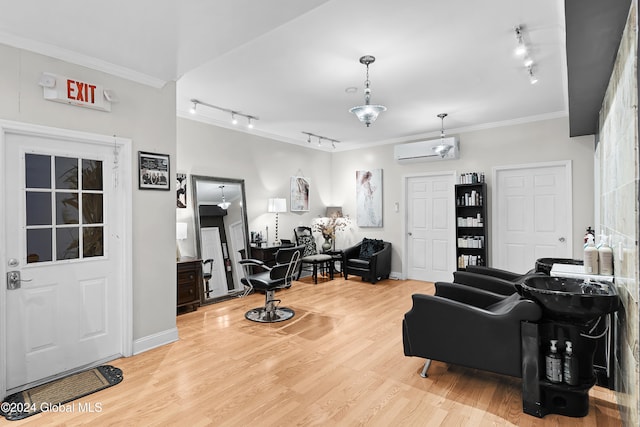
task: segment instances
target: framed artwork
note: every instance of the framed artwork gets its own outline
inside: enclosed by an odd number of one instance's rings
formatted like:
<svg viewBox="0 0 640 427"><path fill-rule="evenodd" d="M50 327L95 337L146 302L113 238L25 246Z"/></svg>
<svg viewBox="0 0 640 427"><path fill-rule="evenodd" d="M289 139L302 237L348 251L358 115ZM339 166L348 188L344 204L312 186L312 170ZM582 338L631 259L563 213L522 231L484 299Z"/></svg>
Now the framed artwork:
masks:
<svg viewBox="0 0 640 427"><path fill-rule="evenodd" d="M371 170L360 170L356 171L356 222L359 227L382 227L383 222L382 211L382 169L373 169Z"/></svg>
<svg viewBox="0 0 640 427"><path fill-rule="evenodd" d="M183 173L177 173L176 175L177 179L176 183L177 193L177 208L187 208L187 175Z"/></svg>
<svg viewBox="0 0 640 427"><path fill-rule="evenodd" d="M170 170L170 159L169 155L144 152L138 152L139 182L139 189L160 190L170 190L170 180L169 176Z"/></svg>
<svg viewBox="0 0 640 427"><path fill-rule="evenodd" d="M308 178L300 176L291 176L290 197L290 209L292 212L297 211L309 211L309 191L310 187Z"/></svg>

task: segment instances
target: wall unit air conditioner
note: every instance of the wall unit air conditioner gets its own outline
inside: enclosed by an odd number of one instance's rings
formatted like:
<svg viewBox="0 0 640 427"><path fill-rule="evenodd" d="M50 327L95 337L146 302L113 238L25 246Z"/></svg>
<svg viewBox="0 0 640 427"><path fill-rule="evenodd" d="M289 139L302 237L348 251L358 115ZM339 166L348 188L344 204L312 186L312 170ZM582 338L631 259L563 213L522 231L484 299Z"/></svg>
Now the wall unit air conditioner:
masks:
<svg viewBox="0 0 640 427"><path fill-rule="evenodd" d="M446 137L437 139L401 144L394 146L394 159L400 162L408 162L431 161L459 159L459 140L455 137ZM436 149L440 144L448 145L453 147L443 156L437 153Z"/></svg>

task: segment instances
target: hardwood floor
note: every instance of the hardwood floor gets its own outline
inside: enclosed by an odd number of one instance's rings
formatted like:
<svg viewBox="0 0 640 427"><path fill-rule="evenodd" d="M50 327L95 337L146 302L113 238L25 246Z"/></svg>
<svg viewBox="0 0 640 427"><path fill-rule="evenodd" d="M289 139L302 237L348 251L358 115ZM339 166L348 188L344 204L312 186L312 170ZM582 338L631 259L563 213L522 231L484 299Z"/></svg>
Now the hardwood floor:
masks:
<svg viewBox="0 0 640 427"><path fill-rule="evenodd" d="M101 404L100 412L81 413L76 405L75 412L39 414L10 424L14 426L92 425L197 426L292 425L443 426L617 426L622 424L612 391L596 387L592 389L588 417L576 418L548 415L543 420L522 413L521 384L519 379L433 362L427 380L418 376L424 360L403 356L401 325L404 313L411 308L411 293L434 293L433 285L425 282L388 280L372 285L354 277L348 280L321 281L315 286L307 279L277 293L283 305L295 309L296 317L283 323L259 324L244 319L244 312L263 304L264 295L256 294L200 308L195 312L178 316L179 341L132 357L113 361L125 374L121 384L75 401L87 405Z"/></svg>

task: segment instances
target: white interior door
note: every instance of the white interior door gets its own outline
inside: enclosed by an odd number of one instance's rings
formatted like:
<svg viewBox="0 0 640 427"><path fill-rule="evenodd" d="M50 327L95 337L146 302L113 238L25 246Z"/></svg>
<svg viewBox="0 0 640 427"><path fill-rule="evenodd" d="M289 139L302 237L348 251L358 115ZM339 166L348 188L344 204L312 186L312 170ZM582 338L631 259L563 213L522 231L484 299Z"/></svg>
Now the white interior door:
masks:
<svg viewBox="0 0 640 427"><path fill-rule="evenodd" d="M205 299L210 299L222 296L228 293L224 262L220 235L220 231L218 227L202 227L201 232L202 260L213 259L212 268L212 276L209 282L209 289L211 292L207 295L203 293Z"/></svg>
<svg viewBox="0 0 640 427"><path fill-rule="evenodd" d="M452 273L455 269L455 250L454 197L455 178L453 173L448 174L411 177L406 179L407 205L407 237L408 257L407 262L409 279L429 281L452 281Z"/></svg>
<svg viewBox="0 0 640 427"><path fill-rule="evenodd" d="M569 161L507 167L494 169L493 240L493 266L499 268L520 273L526 272L535 267L535 261L542 257L570 258L572 254L572 204L571 163Z"/></svg>
<svg viewBox="0 0 640 427"><path fill-rule="evenodd" d="M7 132L4 136L4 165L5 247L4 271L11 271L22 276L15 289L7 283L5 292L6 348L5 358L6 362L5 386L8 391L93 364L119 357L123 354L123 298L124 280L122 256L125 236L121 218L125 210L116 194L118 151L115 147L53 136Z"/></svg>

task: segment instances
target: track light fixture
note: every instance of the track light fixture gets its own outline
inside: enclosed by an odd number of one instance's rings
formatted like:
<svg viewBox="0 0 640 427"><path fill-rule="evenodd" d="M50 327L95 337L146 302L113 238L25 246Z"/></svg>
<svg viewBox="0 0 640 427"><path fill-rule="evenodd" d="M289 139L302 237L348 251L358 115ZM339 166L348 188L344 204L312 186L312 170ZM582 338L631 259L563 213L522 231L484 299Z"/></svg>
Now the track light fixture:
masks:
<svg viewBox="0 0 640 427"><path fill-rule="evenodd" d="M253 130L254 126L253 121L259 120L259 117L251 115L241 113L237 111L217 106L204 102L200 101L196 99L191 99L192 106L190 110L190 114L195 114L197 105L203 105L221 111L226 112L231 114L231 123L234 125L238 123L236 116L240 116L247 119L247 127Z"/></svg>
<svg viewBox="0 0 640 427"><path fill-rule="evenodd" d="M365 92L365 104L351 108L349 111L357 116L360 121L364 123L368 127L376 120L379 113L386 111L386 107L382 105L371 105L370 103L371 93L369 77L369 65L375 61L375 57L370 55L365 55L360 58L359 62L366 66L366 76L364 94Z"/></svg>
<svg viewBox="0 0 640 427"><path fill-rule="evenodd" d="M307 143L311 143L311 138L318 138L318 146L322 146L322 142L325 141L331 143L332 148L336 148L335 144L340 142L340 141L330 138L323 136L318 135L308 132L302 131L301 133L307 135Z"/></svg>
<svg viewBox="0 0 640 427"><path fill-rule="evenodd" d="M518 25L514 27L517 45L515 49L515 54L518 56L523 58L523 64L527 71L529 78L531 84L536 84L538 80L534 73L533 69L534 65L534 61L531 55L531 50L526 44L524 38L524 34L522 26Z"/></svg>

